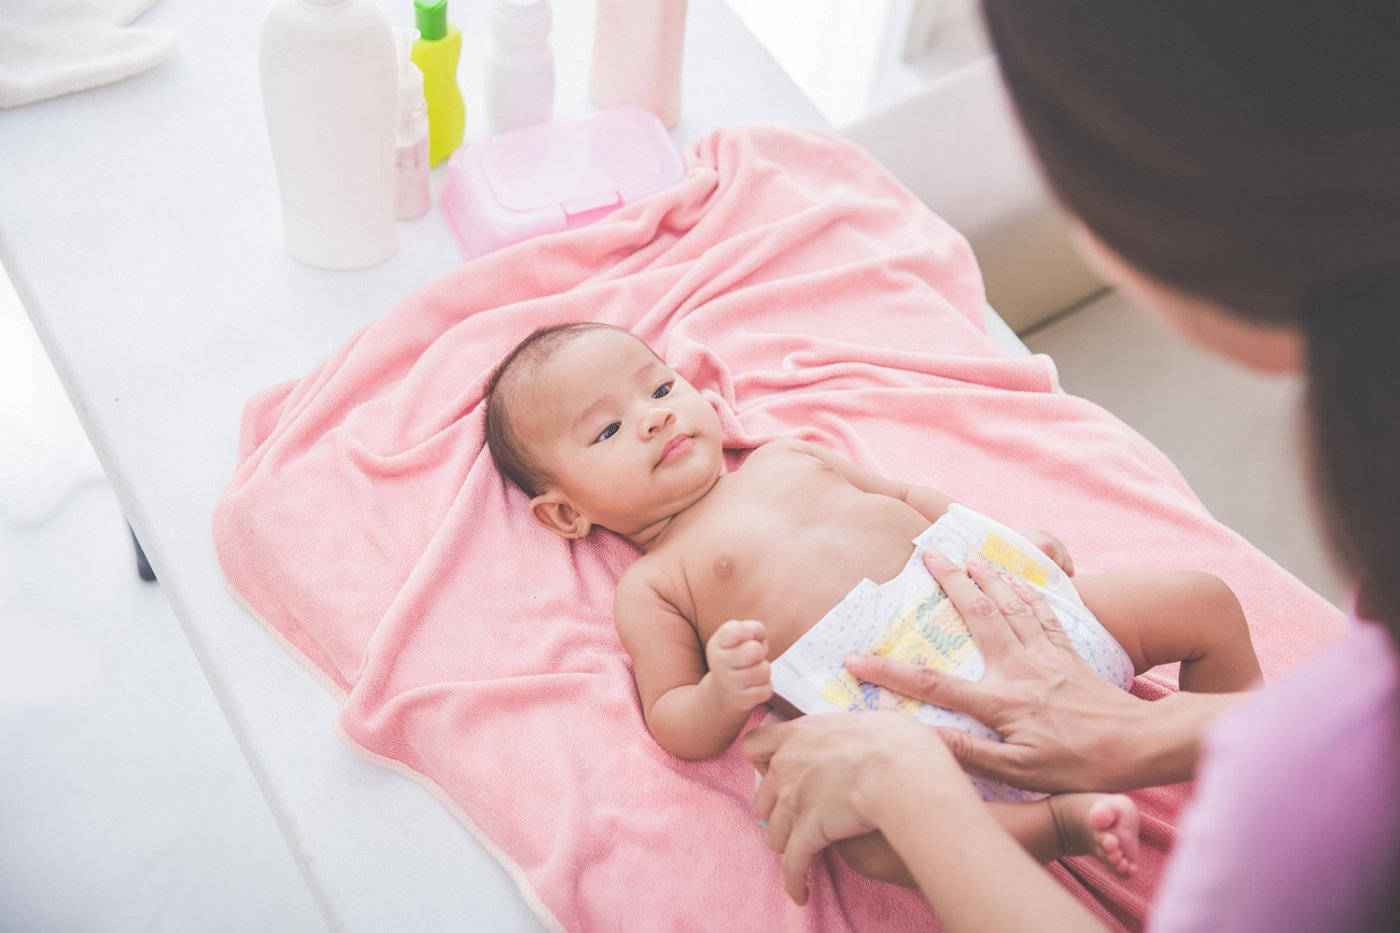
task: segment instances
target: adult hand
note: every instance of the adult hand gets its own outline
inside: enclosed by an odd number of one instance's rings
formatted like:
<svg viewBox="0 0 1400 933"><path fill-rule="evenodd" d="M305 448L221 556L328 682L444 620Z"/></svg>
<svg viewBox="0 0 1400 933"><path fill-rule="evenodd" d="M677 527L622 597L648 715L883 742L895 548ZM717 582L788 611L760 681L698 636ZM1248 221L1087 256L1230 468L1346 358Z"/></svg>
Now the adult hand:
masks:
<svg viewBox="0 0 1400 933"><path fill-rule="evenodd" d="M847 668L854 676L916 698L971 715L1004 736L1000 744L950 728L938 730L954 757L969 771L1027 789L1055 792L1083 790L1124 790L1183 778L1187 775L1153 773L1154 764L1123 752L1142 737L1152 706L1100 678L1075 651L1050 607L1034 589L1016 580L1008 582L986 563L970 560L966 574L942 553L929 549L924 563L962 616L985 662L985 676L976 682L935 670L868 656L848 657Z"/></svg>
<svg viewBox="0 0 1400 933"><path fill-rule="evenodd" d="M934 732L907 715L893 712L839 713L806 717L754 730L744 738L743 752L763 775L754 804L757 816L768 821L768 845L781 853L786 890L799 906L807 901L806 875L813 857L828 845L881 827L882 805L889 802L888 794L914 796L928 804L941 789L952 806L976 806L980 802L955 761Z"/></svg>

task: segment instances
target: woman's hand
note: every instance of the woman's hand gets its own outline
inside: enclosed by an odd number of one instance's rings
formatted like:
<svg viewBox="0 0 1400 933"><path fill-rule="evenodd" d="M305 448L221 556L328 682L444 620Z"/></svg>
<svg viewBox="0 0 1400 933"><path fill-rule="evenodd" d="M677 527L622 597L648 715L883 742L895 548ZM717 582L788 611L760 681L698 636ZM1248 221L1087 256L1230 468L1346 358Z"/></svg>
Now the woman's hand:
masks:
<svg viewBox="0 0 1400 933"><path fill-rule="evenodd" d="M856 677L944 707L965 712L1003 735L1000 743L972 736L957 729L939 729L949 750L967 770L1023 788L1052 792L1084 790L1122 790L1183 779L1190 774L1164 772L1145 732L1154 707L1100 678L1076 653L1050 607L1035 590L1019 581L1007 581L985 563L971 560L966 574L942 553L927 550L924 562L964 619L987 665L982 680L975 682L926 667L917 667L875 657L852 656L846 667ZM1135 741L1149 743L1140 756L1128 753Z"/></svg>
<svg viewBox="0 0 1400 933"><path fill-rule="evenodd" d="M743 752L764 776L757 793L754 812L768 823L769 846L781 853L786 889L799 906L807 901L806 876L812 859L826 846L881 827L882 808L891 793L931 801L939 787L954 796L953 806L976 806L979 802L966 777L933 731L906 715L892 712L808 716L786 723L756 729L744 738Z"/></svg>

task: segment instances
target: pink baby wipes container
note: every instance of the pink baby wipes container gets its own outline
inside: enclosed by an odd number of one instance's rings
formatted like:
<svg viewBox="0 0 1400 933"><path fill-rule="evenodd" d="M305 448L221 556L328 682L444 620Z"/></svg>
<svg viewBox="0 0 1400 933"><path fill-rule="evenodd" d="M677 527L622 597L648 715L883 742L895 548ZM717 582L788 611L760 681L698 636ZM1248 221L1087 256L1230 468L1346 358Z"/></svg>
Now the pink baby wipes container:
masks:
<svg viewBox="0 0 1400 933"><path fill-rule="evenodd" d="M441 198L444 215L464 255L471 259L526 238L588 225L621 206L676 184L684 175L683 159L656 116L641 107L625 106L561 123L540 124L484 140L459 149L450 159Z"/></svg>

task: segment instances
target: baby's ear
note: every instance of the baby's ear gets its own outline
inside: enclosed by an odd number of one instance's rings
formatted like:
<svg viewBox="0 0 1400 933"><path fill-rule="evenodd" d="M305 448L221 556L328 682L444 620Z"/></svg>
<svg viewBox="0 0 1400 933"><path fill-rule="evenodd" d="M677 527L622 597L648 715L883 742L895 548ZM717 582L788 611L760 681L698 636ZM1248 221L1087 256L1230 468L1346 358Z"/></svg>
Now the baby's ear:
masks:
<svg viewBox="0 0 1400 933"><path fill-rule="evenodd" d="M586 537L591 530L591 525L568 501L562 492L556 489L550 489L531 500L530 507L531 514L539 524L565 538L576 539Z"/></svg>

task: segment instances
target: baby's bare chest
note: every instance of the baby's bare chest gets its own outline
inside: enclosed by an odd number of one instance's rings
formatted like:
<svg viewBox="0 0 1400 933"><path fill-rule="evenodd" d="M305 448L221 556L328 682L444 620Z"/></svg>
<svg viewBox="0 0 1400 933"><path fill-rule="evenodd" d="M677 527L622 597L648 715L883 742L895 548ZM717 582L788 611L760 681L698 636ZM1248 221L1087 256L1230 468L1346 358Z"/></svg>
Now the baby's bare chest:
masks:
<svg viewBox="0 0 1400 933"><path fill-rule="evenodd" d="M783 652L865 577L880 582L899 573L912 551L912 539L928 524L920 514L902 501L861 491L823 463L808 457L771 455L732 474L673 544L675 563L684 588L685 609L703 646L718 627L731 618L762 620L767 630L770 660Z"/></svg>

